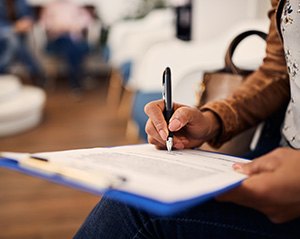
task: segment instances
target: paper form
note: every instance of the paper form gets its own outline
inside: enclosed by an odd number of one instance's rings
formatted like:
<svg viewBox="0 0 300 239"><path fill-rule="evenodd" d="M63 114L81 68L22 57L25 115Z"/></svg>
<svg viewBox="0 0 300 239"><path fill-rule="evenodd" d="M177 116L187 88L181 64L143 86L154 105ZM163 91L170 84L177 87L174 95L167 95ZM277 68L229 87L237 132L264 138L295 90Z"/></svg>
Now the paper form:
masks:
<svg viewBox="0 0 300 239"><path fill-rule="evenodd" d="M197 150L179 150L168 152L164 150L158 150L152 145L147 144L143 145L137 145L108 148L96 148L65 151L33 154L36 156L46 158L52 163L63 166L85 171L90 174L101 176L101 172L105 172L110 175L121 176L127 179L125 183L118 186L118 189L162 201L169 202L174 202L196 197L225 188L246 178L246 176L235 172L232 168L233 162L248 162L248 160L238 158L219 154L204 152Z"/></svg>

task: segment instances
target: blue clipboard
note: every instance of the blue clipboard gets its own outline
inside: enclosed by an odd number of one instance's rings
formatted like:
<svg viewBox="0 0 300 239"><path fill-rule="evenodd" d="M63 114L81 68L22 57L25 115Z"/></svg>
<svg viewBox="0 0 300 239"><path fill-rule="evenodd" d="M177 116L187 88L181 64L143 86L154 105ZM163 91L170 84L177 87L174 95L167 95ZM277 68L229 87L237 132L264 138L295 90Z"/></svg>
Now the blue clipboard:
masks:
<svg viewBox="0 0 300 239"><path fill-rule="evenodd" d="M11 159L5 158L0 158L0 167L6 168L15 171L28 175L39 178L44 179L51 182L69 187L100 196L105 194L105 196L110 198L124 203L139 209L144 210L150 213L162 216L168 216L173 215L180 212L193 207L213 198L218 195L231 189L236 187L241 184L242 180L236 183L230 185L217 191L197 197L186 200L169 203L163 202L142 196L111 188L104 188L95 190L94 188L90 188L77 182L71 180L58 175L51 175L41 172L37 170L25 168L20 166L17 161Z"/></svg>

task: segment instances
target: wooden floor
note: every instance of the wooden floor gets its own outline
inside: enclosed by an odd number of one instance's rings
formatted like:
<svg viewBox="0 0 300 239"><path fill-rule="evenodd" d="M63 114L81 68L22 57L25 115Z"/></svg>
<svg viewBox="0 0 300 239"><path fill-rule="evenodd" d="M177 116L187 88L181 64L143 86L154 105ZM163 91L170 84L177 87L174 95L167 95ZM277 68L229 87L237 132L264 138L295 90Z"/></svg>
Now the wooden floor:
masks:
<svg viewBox="0 0 300 239"><path fill-rule="evenodd" d="M115 115L114 109L109 109L106 104L107 80L98 83L91 89L85 91L80 101L72 96L68 87L63 85L48 93L48 97L44 117L40 125L34 129L15 136L0 139L0 151L33 152L48 151L101 146L110 146L134 143L125 138L125 131L126 119ZM0 239L40 239L71 238L95 204L99 201L100 197L50 183L40 179L34 178L4 169L0 169Z"/></svg>

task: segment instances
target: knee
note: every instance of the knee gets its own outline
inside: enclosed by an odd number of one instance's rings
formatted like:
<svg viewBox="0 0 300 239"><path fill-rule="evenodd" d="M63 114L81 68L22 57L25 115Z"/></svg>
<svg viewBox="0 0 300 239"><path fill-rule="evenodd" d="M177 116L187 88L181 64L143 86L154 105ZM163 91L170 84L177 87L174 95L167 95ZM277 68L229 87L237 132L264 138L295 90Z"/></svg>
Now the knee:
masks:
<svg viewBox="0 0 300 239"><path fill-rule="evenodd" d="M117 201L111 199L105 196L104 195L92 211L87 219L91 219L93 221L97 221L104 217L107 219L111 218L113 220L120 217L126 217L124 216L128 213L127 209L128 210L126 205Z"/></svg>
<svg viewBox="0 0 300 239"><path fill-rule="evenodd" d="M135 225L134 221L134 217L132 216L132 212L126 205L108 198L104 196L96 206L85 221L79 230L74 238L106 238L108 234L113 238L132 238L136 231L139 226ZM118 230L115 229L118 228Z"/></svg>

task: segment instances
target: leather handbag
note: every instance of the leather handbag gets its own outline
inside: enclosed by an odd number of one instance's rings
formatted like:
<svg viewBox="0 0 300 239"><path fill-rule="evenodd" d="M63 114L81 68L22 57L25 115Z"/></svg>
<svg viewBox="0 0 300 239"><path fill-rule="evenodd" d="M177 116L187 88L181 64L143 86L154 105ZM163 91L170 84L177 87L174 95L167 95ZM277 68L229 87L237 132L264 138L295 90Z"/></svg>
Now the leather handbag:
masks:
<svg viewBox="0 0 300 239"><path fill-rule="evenodd" d="M198 102L199 102L198 107L202 106L206 103L211 101L216 100L224 99L230 95L242 84L244 80L253 71L245 69L242 69L236 66L233 62L233 55L239 43L249 36L256 35L265 40L266 40L267 35L263 32L255 30L250 30L242 33L235 37L229 45L225 57L225 65L222 69L210 72L205 72L201 83L199 92L198 97L199 97ZM243 155L250 151L250 145L255 131L255 127L240 134L233 138L229 141L224 144L221 148L217 149L212 148L207 144L202 145L201 148L205 150L224 153L239 156Z"/></svg>

